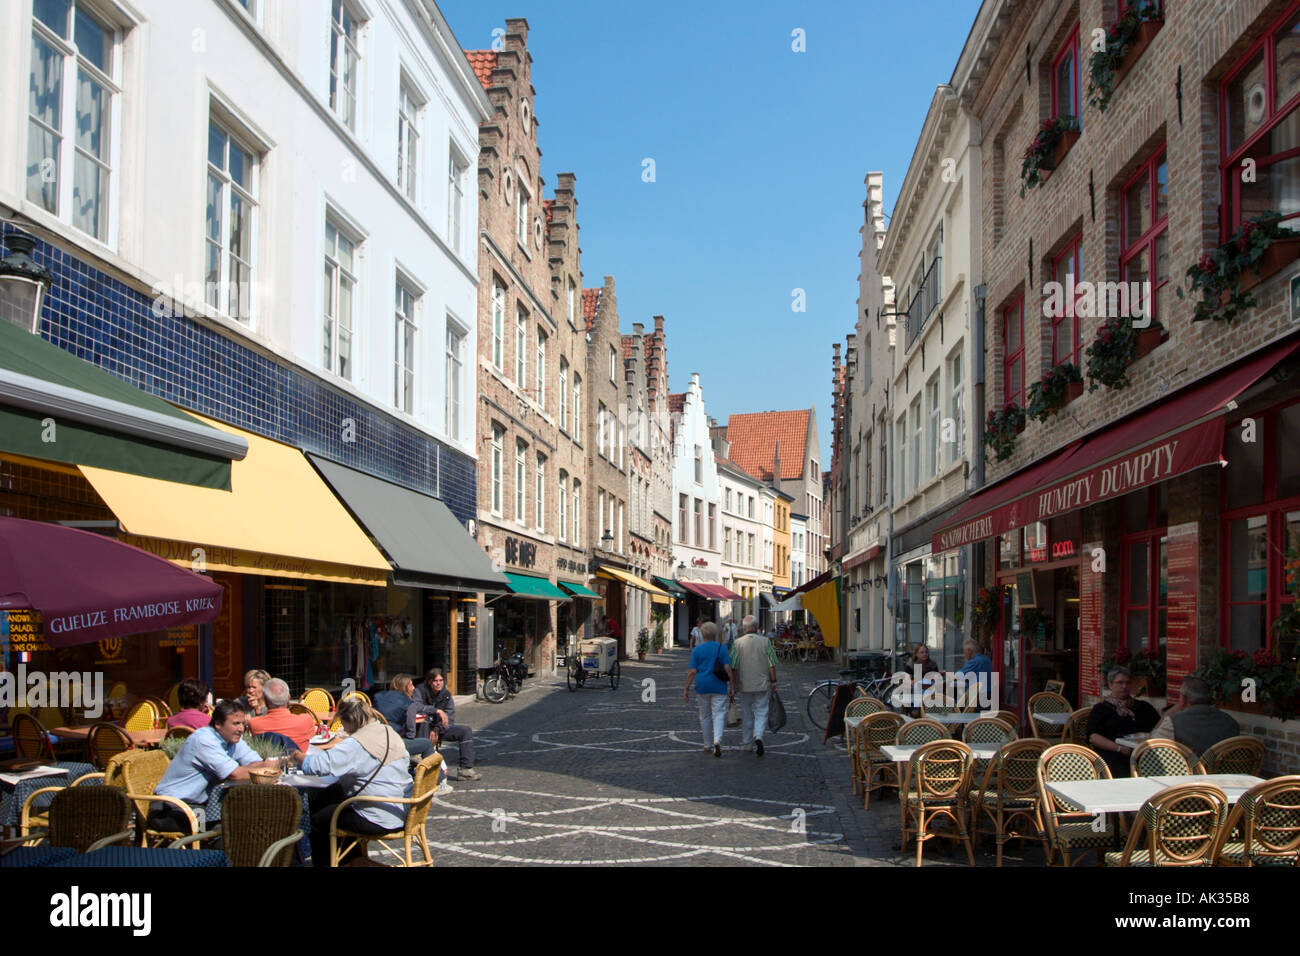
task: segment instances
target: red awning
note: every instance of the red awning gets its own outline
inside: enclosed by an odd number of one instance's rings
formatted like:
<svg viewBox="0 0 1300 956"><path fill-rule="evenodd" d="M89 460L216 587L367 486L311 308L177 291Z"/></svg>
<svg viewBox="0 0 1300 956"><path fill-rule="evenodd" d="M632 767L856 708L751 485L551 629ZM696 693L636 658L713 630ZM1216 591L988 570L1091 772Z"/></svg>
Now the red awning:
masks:
<svg viewBox="0 0 1300 956"><path fill-rule="evenodd" d="M1126 421L1065 448L1056 455L971 498L932 539L932 549L935 553L1004 533L1134 491L1222 460L1223 406L1263 377L1279 362L1300 348L1300 343L1293 342L1270 350L1232 371L1191 388L1175 398L1162 401Z"/></svg>
<svg viewBox="0 0 1300 956"><path fill-rule="evenodd" d="M742 596L722 586L692 581L687 581L678 579L677 583L684 588L700 597L710 600L745 600Z"/></svg>
<svg viewBox="0 0 1300 956"><path fill-rule="evenodd" d="M843 566L844 571L851 570L874 559L880 555L883 550L881 546L877 545L844 561Z"/></svg>
<svg viewBox="0 0 1300 956"><path fill-rule="evenodd" d="M794 588L784 596L787 598L799 594L806 593L832 580L833 575L831 571L827 571Z"/></svg>

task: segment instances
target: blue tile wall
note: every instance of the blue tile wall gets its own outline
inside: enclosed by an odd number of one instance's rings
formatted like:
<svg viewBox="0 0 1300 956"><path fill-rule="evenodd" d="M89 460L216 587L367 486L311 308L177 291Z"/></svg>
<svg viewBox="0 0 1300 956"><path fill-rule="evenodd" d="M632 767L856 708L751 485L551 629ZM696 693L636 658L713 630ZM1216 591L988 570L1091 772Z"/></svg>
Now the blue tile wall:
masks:
<svg viewBox="0 0 1300 956"><path fill-rule="evenodd" d="M44 301L40 331L43 338L151 394L198 413L441 498L461 522L476 516L475 463L471 458L328 385L185 316L155 316L151 298L54 245L39 241L32 256L55 277ZM355 441L343 442L342 421L350 417L355 424Z"/></svg>

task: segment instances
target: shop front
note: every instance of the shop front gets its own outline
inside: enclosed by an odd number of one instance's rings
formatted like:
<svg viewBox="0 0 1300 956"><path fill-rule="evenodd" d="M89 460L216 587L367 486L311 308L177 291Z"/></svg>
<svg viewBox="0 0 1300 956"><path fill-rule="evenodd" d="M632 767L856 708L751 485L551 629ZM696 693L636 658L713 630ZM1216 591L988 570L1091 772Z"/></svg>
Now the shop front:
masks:
<svg viewBox="0 0 1300 956"><path fill-rule="evenodd" d="M508 593L502 597L489 599L486 605L492 609L495 654L498 648L505 657L520 652L531 670L539 668L553 670L555 657L554 631L556 612L553 608L570 604L573 598L544 577L506 570ZM480 670L493 666L493 661L479 661Z"/></svg>
<svg viewBox="0 0 1300 956"><path fill-rule="evenodd" d="M671 596L660 588L627 570L606 564L597 569L595 587L603 589L606 618L606 633L611 636L620 635L620 657L625 658L636 653L635 641L639 634L626 625L629 620L650 619L649 607L654 600L671 603ZM631 614L630 609L645 605L640 613Z"/></svg>

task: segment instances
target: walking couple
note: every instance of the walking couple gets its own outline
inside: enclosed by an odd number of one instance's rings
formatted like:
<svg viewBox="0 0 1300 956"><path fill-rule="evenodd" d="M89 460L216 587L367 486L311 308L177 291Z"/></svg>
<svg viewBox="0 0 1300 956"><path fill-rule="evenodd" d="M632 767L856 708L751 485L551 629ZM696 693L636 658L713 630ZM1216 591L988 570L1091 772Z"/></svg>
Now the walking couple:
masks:
<svg viewBox="0 0 1300 956"><path fill-rule="evenodd" d="M749 615L742 620L742 632L729 653L726 645L718 641L718 627L711 621L700 626L703 641L692 650L683 698L689 700L692 681L695 688L705 751L712 750L715 757L722 757L721 747L728 701L739 698L742 714L742 748L747 749L752 745L760 758L764 753L763 736L767 726L770 695L776 686L776 657L767 636L757 633L756 617Z"/></svg>

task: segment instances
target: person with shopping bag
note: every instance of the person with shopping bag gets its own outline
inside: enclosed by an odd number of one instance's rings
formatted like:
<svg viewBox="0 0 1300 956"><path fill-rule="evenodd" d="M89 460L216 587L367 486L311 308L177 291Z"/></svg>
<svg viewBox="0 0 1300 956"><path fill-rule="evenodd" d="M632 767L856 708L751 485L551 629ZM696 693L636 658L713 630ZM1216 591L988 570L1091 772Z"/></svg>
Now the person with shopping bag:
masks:
<svg viewBox="0 0 1300 956"><path fill-rule="evenodd" d="M776 656L769 639L764 635L757 633L757 623L754 615L746 615L742 621L742 635L735 641L731 654L731 665L735 675L733 696L739 698L742 720L742 745L748 750L751 746L760 758L764 753L763 737L767 728L770 695L776 688Z"/></svg>

